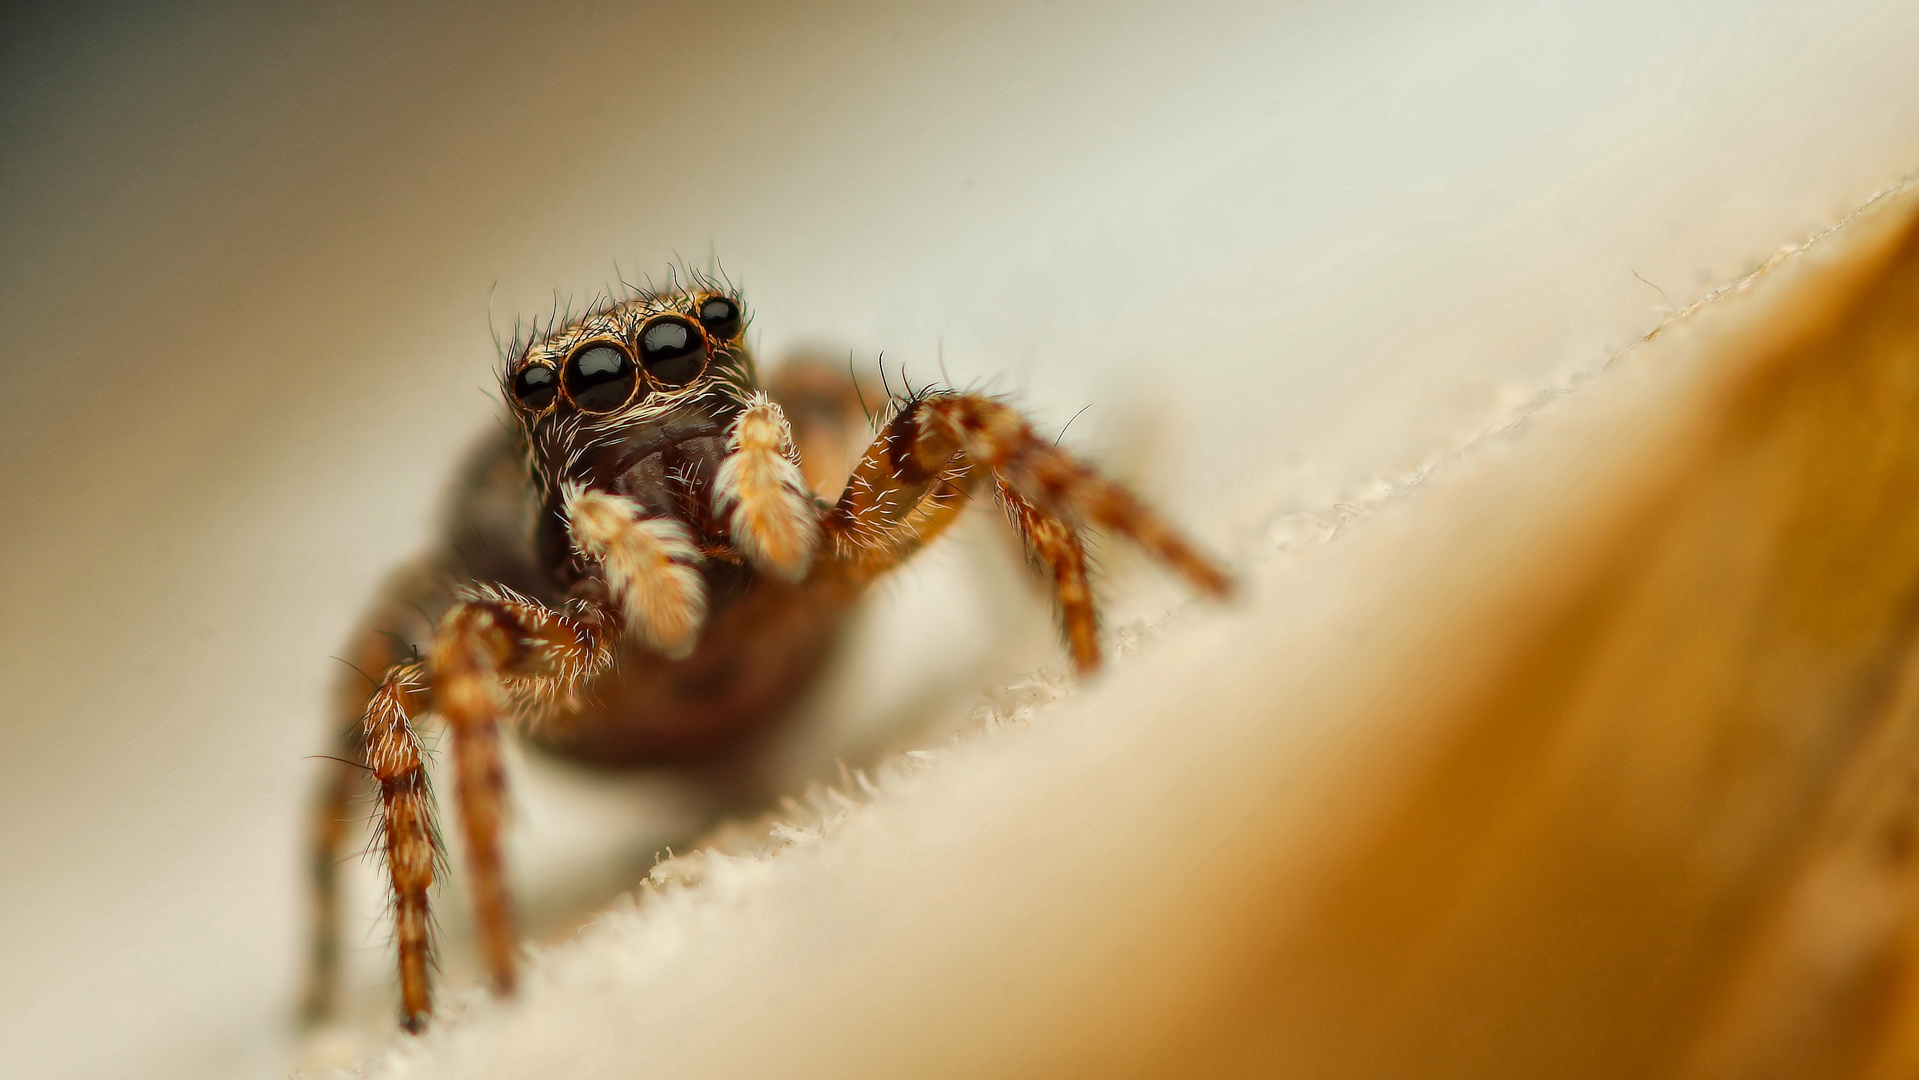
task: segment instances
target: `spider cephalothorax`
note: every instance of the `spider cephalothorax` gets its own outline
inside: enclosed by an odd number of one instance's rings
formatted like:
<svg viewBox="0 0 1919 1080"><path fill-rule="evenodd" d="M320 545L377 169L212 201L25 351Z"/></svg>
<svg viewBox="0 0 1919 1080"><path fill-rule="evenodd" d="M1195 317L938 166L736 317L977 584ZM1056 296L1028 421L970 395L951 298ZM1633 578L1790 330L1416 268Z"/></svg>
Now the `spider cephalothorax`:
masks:
<svg viewBox="0 0 1919 1080"><path fill-rule="evenodd" d="M531 473L544 494L563 481L607 473L652 447L700 436L722 436L758 390L758 376L743 337L746 321L739 299L722 292L702 290L686 293L648 293L606 306L544 338L536 337L517 350L502 371L502 391L511 404L530 457Z"/></svg>
<svg viewBox="0 0 1919 1080"><path fill-rule="evenodd" d="M575 590L584 579L597 579L623 612L629 630L666 657L682 658L693 649L712 593L744 588L754 571L793 582L805 577L817 542L819 509L793 458L790 429L780 409L759 388L757 371L743 337L747 319L738 298L714 288L648 293L601 309L523 348L503 369L502 385L514 414L540 507L536 531L539 556L558 586Z"/></svg>
<svg viewBox="0 0 1919 1080"><path fill-rule="evenodd" d="M605 304L514 349L501 371L514 439L487 444L459 488L445 546L400 575L354 650L359 669L386 672L376 688L347 690L343 763L331 772L316 815L314 875L320 902L310 1009L324 1011L331 997L337 938L333 862L361 762L378 783L383 852L393 897L404 1025L417 1031L430 1011L428 894L440 852L414 721L431 710L451 729L454 773L480 940L496 989L511 990L516 966L512 913L500 859L503 789L498 723L517 720L537 746L597 765L649 765L712 754L779 718L820 671L848 609L868 585L944 531L973 494L990 489L1053 586L1068 646L1080 670L1095 668L1101 655L1082 532L1096 526L1129 539L1208 594L1224 594L1228 578L1136 498L1038 435L1015 409L989 396L929 388L889 401L850 477L839 463L865 412L849 379L813 364L790 365L763 387L743 335L747 320L738 295L702 281Z"/></svg>

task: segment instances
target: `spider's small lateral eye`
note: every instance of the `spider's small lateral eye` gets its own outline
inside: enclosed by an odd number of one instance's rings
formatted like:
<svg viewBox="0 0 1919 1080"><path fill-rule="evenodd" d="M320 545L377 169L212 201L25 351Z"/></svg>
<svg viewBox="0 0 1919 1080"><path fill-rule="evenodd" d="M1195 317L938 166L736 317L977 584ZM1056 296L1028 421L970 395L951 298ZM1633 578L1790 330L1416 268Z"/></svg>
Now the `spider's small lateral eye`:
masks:
<svg viewBox="0 0 1919 1080"><path fill-rule="evenodd" d="M594 343L577 350L567 361L565 378L567 394L581 410L594 413L610 412L623 406L632 396L638 381L638 373L630 359L619 349L605 343Z"/></svg>
<svg viewBox="0 0 1919 1080"><path fill-rule="evenodd" d="M511 385L512 396L526 412L536 414L545 411L553 402L558 386L558 380L553 367L536 364L526 368L514 376Z"/></svg>
<svg viewBox="0 0 1919 1080"><path fill-rule="evenodd" d="M698 311L699 321L713 340L721 342L730 341L739 334L741 327L741 313L737 304L726 296L714 296L706 299L700 304Z"/></svg>
<svg viewBox="0 0 1919 1080"><path fill-rule="evenodd" d="M686 318L676 315L661 315L647 323L639 333L639 353L641 362L651 379L662 386L672 388L683 386L697 378L704 368L708 355L707 339L699 327Z"/></svg>

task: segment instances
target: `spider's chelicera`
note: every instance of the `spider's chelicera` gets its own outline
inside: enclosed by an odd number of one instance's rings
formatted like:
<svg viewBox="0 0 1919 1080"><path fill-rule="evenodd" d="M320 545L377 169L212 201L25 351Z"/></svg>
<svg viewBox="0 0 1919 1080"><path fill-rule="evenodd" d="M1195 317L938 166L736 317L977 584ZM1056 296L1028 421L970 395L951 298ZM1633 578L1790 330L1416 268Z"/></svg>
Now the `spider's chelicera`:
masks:
<svg viewBox="0 0 1919 1080"><path fill-rule="evenodd" d="M404 1027L419 1031L430 1012L429 888L443 863L415 722L431 711L450 731L456 795L481 946L496 990L512 991L517 939L500 850L504 785L498 724L515 721L539 747L600 766L653 765L710 755L779 719L821 670L848 610L868 586L945 531L972 495L991 491L1021 536L1035 566L1050 579L1069 652L1082 672L1098 666L1101 650L1082 533L1091 526L1125 537L1207 594L1226 594L1228 576L1135 497L1041 436L1007 403L977 394L930 388L890 399L872 431L850 376L817 364L789 364L763 385L742 335L748 319L737 295L708 280L611 303L514 349L500 375L511 431L483 447L458 485L442 545L396 575L352 651L357 670L381 674L377 686L348 685L341 697L344 743L316 806L313 867L318 903L310 1013L328 1009L336 982L338 902L334 868L364 773L377 781L378 819L394 918ZM847 475L855 438L869 443Z"/></svg>

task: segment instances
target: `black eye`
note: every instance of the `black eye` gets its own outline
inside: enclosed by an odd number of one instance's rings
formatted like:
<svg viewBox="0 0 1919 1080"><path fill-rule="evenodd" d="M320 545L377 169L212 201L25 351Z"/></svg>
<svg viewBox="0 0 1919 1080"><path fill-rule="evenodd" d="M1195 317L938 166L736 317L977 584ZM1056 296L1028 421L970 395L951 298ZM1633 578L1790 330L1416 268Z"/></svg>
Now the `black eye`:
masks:
<svg viewBox="0 0 1919 1080"><path fill-rule="evenodd" d="M644 327L639 338L640 359L652 379L663 386L672 387L683 386L697 377L704 368L708 353L705 336L698 327L682 316L659 316Z"/></svg>
<svg viewBox="0 0 1919 1080"><path fill-rule="evenodd" d="M722 342L732 340L741 330L741 315L738 305L727 297L717 296L706 299L699 307L699 321L713 339Z"/></svg>
<svg viewBox="0 0 1919 1080"><path fill-rule="evenodd" d="M555 370L550 367L536 364L523 370L513 378L511 386L512 395L522 408L531 413L539 413L545 410L553 401L558 385Z"/></svg>
<svg viewBox="0 0 1919 1080"><path fill-rule="evenodd" d="M590 412L607 412L617 409L630 398L637 382L637 371L624 353L610 345L598 344L583 348L573 354L567 362L566 387L569 396L580 409Z"/></svg>

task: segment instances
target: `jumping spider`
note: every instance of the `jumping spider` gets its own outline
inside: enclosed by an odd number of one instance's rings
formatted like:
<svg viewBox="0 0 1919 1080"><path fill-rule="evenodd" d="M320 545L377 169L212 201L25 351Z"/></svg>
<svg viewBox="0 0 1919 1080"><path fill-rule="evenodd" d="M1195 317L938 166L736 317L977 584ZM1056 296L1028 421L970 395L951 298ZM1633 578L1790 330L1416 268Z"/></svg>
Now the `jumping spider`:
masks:
<svg viewBox="0 0 1919 1080"><path fill-rule="evenodd" d="M946 530L974 492L990 485L1039 570L1050 578L1068 647L1081 672L1101 660L1082 534L1089 525L1122 535L1211 596L1228 592L1229 577L1135 497L1043 438L1011 406L979 394L927 388L891 398L849 479L843 469L867 418L850 377L816 364L789 365L764 385L742 334L748 320L737 293L702 279L614 301L511 350L500 374L512 429L483 448L458 490L442 547L396 575L352 651L358 670L384 674L375 687L348 685L338 706L346 732L315 806L312 872L318 899L308 1013L326 1012L336 983L338 903L334 869L363 773L377 780L380 845L391 893L404 1028L420 1031L431 1011L429 889L443 860L415 720L430 709L447 727L480 947L496 992L515 987L516 933L500 855L504 788L499 721L519 721L535 745L600 767L649 765L697 758L778 720L823 667L838 626L867 587Z"/></svg>

